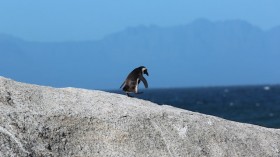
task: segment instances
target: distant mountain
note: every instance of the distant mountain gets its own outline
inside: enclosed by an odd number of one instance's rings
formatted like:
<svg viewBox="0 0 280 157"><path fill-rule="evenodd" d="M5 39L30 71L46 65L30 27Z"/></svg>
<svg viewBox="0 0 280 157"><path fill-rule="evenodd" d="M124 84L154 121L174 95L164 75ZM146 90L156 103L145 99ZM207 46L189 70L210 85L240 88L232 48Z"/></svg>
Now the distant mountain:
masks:
<svg viewBox="0 0 280 157"><path fill-rule="evenodd" d="M147 26L130 27L122 31L110 35L101 40L97 41L65 42L56 43L48 42L29 42L6 35L0 35L0 75L13 78L17 80L46 85L59 86L71 86L87 88L108 89L118 88L127 74L135 67L142 65L147 66L151 74L148 78L151 87L213 86L218 85L280 83L280 72L278 68L280 64L279 60L280 56L280 27L276 27L272 29L265 31L244 21L236 20L213 22L203 19L199 19L187 25L169 27Z"/></svg>

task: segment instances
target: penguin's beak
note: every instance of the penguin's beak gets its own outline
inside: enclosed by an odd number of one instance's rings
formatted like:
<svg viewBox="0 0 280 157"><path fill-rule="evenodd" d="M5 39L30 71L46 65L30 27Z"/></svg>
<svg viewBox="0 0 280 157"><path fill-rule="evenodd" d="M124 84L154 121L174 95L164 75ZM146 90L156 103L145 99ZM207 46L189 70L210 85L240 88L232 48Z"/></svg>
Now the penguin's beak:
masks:
<svg viewBox="0 0 280 157"><path fill-rule="evenodd" d="M145 69L144 74L147 74L145 75L149 76L147 69L146 71Z"/></svg>

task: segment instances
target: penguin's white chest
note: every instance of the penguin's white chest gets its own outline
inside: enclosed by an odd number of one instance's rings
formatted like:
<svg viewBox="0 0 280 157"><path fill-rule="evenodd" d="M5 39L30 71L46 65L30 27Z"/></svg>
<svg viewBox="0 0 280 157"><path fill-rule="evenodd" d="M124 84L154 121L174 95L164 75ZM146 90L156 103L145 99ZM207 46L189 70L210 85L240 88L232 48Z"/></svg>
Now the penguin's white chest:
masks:
<svg viewBox="0 0 280 157"><path fill-rule="evenodd" d="M138 93L138 84L139 78L137 78L136 83L135 89L135 93Z"/></svg>

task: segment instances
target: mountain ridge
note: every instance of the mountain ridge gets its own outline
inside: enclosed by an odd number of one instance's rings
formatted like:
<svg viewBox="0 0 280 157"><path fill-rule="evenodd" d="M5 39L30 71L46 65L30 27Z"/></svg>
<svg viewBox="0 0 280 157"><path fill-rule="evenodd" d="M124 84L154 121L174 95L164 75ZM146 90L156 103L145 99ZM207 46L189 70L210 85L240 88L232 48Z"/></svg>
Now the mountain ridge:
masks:
<svg viewBox="0 0 280 157"><path fill-rule="evenodd" d="M101 40L84 41L54 42L33 42L21 40L14 42L10 39L8 44L0 40L0 51L2 56L0 60L0 66L5 68L0 71L1 75L32 83L51 85L59 87L71 86L89 88L108 89L112 89L119 86L129 71L138 66L143 65L148 67L156 77L149 78L152 86L157 87L205 86L241 84L256 84L279 83L279 79L280 73L274 68L279 65L277 60L280 56L280 47L278 43L280 36L279 26L269 30L263 30L246 22L238 20L234 20L213 22L203 19L199 19L187 25L167 27L151 26L146 26L132 27L105 37Z"/></svg>

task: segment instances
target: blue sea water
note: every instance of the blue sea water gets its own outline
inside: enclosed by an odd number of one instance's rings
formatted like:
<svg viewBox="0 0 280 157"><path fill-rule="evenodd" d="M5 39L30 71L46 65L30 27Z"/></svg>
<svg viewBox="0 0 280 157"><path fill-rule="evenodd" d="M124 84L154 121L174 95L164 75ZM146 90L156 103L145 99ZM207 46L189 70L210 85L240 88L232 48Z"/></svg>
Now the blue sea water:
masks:
<svg viewBox="0 0 280 157"><path fill-rule="evenodd" d="M165 89L143 89L144 94L134 95L136 97L154 102L160 104L167 104L176 107L210 115L212 115L226 119L234 121L247 123L273 128L280 128L280 85L271 85L269 86L246 86L224 87L195 88ZM118 93L122 93L122 91L112 91Z"/></svg>

